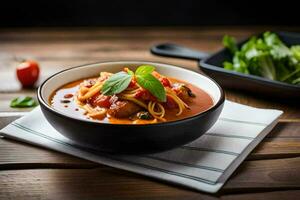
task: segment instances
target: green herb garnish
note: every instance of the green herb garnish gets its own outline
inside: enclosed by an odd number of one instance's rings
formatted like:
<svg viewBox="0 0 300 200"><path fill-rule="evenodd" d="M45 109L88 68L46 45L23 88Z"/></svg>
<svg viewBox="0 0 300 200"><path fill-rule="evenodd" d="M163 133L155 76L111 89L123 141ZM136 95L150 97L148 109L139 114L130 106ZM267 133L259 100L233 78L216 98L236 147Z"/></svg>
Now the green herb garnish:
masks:
<svg viewBox="0 0 300 200"><path fill-rule="evenodd" d="M12 100L10 104L10 107L15 108L19 108L34 107L38 105L37 102L31 97L25 96L23 97L19 97Z"/></svg>
<svg viewBox="0 0 300 200"><path fill-rule="evenodd" d="M159 101L164 102L166 101L166 93L164 88L161 82L151 74L155 69L155 67L150 65L143 65L138 67L134 74L130 69L127 73L125 72L120 72L113 75L107 80L105 82L101 90L101 92L105 95L112 95L120 93L126 89L130 83L130 82L134 76L136 80L139 85L150 92L152 95L156 97Z"/></svg>
<svg viewBox="0 0 300 200"><path fill-rule="evenodd" d="M115 74L114 74L107 80L105 82L101 90L102 94L107 95L112 95L120 93L126 89L130 83L133 76L125 72L119 72Z"/></svg>
<svg viewBox="0 0 300 200"><path fill-rule="evenodd" d="M134 76L134 72L129 69L126 70L128 70L127 73L132 76Z"/></svg>
<svg viewBox="0 0 300 200"><path fill-rule="evenodd" d="M229 36L225 35L223 39L223 45L230 51L233 56L232 61L225 61L223 64L224 68L230 70L246 74L251 74L263 77L271 80L275 80L285 82L291 84L300 84L300 45L297 45L289 47L283 42L280 39L277 34L269 32L265 32L261 37L257 37L253 36L245 43L239 49L234 38Z"/></svg>
<svg viewBox="0 0 300 200"><path fill-rule="evenodd" d="M141 111L136 114L136 115L138 119L141 119L148 120L152 119L152 115L148 112L146 111Z"/></svg>
<svg viewBox="0 0 300 200"><path fill-rule="evenodd" d="M161 82L151 74L155 69L155 67L150 65L143 65L139 67L138 67L135 73L135 76L138 84L142 87L147 90L160 101L163 102L167 101L166 100L166 93L164 88Z"/></svg>
<svg viewBox="0 0 300 200"><path fill-rule="evenodd" d="M140 66L136 69L135 74L137 76L142 76L147 74L151 74L155 69L155 67L150 65L142 65Z"/></svg>

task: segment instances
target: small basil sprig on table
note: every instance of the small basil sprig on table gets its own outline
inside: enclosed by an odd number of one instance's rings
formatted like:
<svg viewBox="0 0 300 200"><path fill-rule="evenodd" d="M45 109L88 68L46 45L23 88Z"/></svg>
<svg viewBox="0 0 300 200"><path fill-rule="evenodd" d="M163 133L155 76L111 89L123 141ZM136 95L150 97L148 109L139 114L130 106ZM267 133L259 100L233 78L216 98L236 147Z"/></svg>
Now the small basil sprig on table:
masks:
<svg viewBox="0 0 300 200"><path fill-rule="evenodd" d="M129 85L132 78L135 77L136 80L139 85L150 92L152 95L156 97L159 101L164 102L166 101L166 93L164 88L160 81L151 74L155 69L155 67L150 65L143 65L138 67L134 74L130 69L127 73L123 72L120 72L113 75L107 80L105 82L101 90L102 94L107 95L112 95L120 93L126 89Z"/></svg>
<svg viewBox="0 0 300 200"><path fill-rule="evenodd" d="M10 104L10 107L15 108L19 108L34 107L38 105L36 101L31 97L25 96L21 97L19 97L12 100Z"/></svg>

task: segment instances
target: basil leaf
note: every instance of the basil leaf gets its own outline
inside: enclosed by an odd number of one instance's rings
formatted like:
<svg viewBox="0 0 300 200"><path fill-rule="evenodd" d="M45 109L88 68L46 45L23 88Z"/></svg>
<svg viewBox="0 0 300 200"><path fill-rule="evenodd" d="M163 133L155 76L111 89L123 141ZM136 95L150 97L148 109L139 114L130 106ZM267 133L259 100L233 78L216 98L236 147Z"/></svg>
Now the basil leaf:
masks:
<svg viewBox="0 0 300 200"><path fill-rule="evenodd" d="M107 95L112 95L120 93L126 89L130 83L132 76L128 74L125 72L118 72L105 81L101 90L102 94Z"/></svg>
<svg viewBox="0 0 300 200"><path fill-rule="evenodd" d="M149 74L138 75L136 74L137 83L142 87L147 90L160 101L162 102L166 102L166 93L164 88L160 81L153 76L152 74L148 73Z"/></svg>
<svg viewBox="0 0 300 200"><path fill-rule="evenodd" d="M155 69L155 67L150 65L142 65L140 66L139 66L135 72L135 75L144 75L152 73Z"/></svg>
<svg viewBox="0 0 300 200"><path fill-rule="evenodd" d="M38 105L36 101L31 97L25 96L21 96L23 97L19 97L12 100L10 104L10 107L15 108L19 108L34 107Z"/></svg>

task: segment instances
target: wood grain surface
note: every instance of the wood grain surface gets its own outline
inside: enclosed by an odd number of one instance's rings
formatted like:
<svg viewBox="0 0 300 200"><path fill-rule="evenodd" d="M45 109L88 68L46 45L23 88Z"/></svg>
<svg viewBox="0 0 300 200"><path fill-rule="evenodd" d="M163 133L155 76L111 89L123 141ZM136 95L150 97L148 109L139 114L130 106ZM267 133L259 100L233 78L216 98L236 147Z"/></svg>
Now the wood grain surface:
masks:
<svg viewBox="0 0 300 200"><path fill-rule="evenodd" d="M239 91L226 90L226 98L236 102L257 107L280 109L284 111L280 121L268 136L263 140L234 173L219 193L212 195L173 185L121 170L115 169L56 152L47 150L7 139L0 139L0 199L162 199L282 199L296 199L300 194L300 103L280 102L278 100L252 95ZM60 28L44 29L4 29L0 31L0 112L25 112L31 109L13 109L8 106L11 99L23 95L35 97L35 90L25 90L21 88L15 77L14 70L17 63L16 58L28 58L37 60L40 64L42 74L40 82L48 76L60 70L73 66L100 61L115 60L139 60L165 62L200 72L195 61L160 57L149 54L149 49L152 45L162 42L173 42L206 52L213 52L221 48L221 39L224 34L229 34L235 36L239 39L245 38L252 34L267 30L282 30L299 31L300 27L205 27L199 28L165 27L115 28L88 28L64 29Z"/></svg>

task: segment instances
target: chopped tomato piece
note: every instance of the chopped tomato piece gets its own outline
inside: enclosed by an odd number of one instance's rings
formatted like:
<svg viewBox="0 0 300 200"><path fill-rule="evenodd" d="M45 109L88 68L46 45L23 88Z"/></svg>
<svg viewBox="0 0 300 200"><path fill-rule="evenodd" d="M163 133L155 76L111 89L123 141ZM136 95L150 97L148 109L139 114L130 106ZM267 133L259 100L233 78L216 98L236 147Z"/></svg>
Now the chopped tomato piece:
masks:
<svg viewBox="0 0 300 200"><path fill-rule="evenodd" d="M98 94L100 95L95 96L91 98L90 102L93 106L97 106L105 108L109 108L111 106L111 102L110 101L111 97L110 96L106 96L102 95Z"/></svg>
<svg viewBox="0 0 300 200"><path fill-rule="evenodd" d="M171 83L170 82L166 77L163 77L159 79L163 86L166 87L171 87Z"/></svg>
<svg viewBox="0 0 300 200"><path fill-rule="evenodd" d="M167 100L165 104L169 109L172 109L178 107L178 105L176 103L171 97L167 96Z"/></svg>
<svg viewBox="0 0 300 200"><path fill-rule="evenodd" d="M146 91L142 89L138 90L139 91L135 94L135 98L141 98L143 95L144 97L144 95Z"/></svg>
<svg viewBox="0 0 300 200"><path fill-rule="evenodd" d="M128 87L131 88L137 87L136 86L136 81L133 79L132 79Z"/></svg>
<svg viewBox="0 0 300 200"><path fill-rule="evenodd" d="M148 91L144 89L140 89L135 95L135 99L136 98L144 100L147 100L156 101L156 98Z"/></svg>

